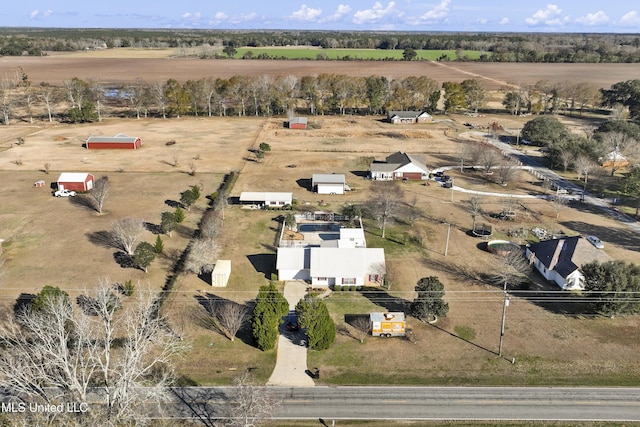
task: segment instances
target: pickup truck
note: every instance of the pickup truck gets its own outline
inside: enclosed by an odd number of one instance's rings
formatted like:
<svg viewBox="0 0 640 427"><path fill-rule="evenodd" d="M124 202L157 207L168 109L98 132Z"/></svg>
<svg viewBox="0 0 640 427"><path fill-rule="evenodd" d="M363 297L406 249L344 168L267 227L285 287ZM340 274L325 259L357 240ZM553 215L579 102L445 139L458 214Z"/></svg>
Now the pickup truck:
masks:
<svg viewBox="0 0 640 427"><path fill-rule="evenodd" d="M55 191L54 196L57 197L72 197L76 196L76 192L75 191L71 191L66 189L61 189L63 190L59 190Z"/></svg>

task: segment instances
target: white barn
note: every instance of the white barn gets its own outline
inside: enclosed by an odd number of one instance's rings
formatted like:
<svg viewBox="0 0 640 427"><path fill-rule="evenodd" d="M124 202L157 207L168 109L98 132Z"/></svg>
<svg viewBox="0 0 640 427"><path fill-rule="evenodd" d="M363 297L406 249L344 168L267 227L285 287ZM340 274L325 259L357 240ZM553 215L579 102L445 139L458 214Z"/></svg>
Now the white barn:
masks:
<svg viewBox="0 0 640 427"><path fill-rule="evenodd" d="M292 204L292 199L293 197L291 192L242 192L239 199L241 204L251 204L269 207L281 207Z"/></svg>
<svg viewBox="0 0 640 427"><path fill-rule="evenodd" d="M345 178L345 174L313 174L312 179L312 187L314 191L318 194L344 194L345 190L346 183Z"/></svg>

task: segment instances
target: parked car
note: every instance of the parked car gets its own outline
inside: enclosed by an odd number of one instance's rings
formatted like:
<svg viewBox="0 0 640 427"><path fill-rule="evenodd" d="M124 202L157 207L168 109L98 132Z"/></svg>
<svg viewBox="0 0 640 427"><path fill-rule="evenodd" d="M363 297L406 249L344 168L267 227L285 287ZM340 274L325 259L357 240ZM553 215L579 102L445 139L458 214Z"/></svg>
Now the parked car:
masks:
<svg viewBox="0 0 640 427"><path fill-rule="evenodd" d="M300 325L295 314L291 313L288 317L286 327L288 331L290 331L295 332L300 330Z"/></svg>
<svg viewBox="0 0 640 427"><path fill-rule="evenodd" d="M55 197L72 197L76 196L76 192L75 191L71 191L66 189L61 189L63 190L58 190L54 192Z"/></svg>
<svg viewBox="0 0 640 427"><path fill-rule="evenodd" d="M604 245L602 241L597 237L592 235L588 236L587 235L587 240L594 246L599 249L603 249L604 247Z"/></svg>

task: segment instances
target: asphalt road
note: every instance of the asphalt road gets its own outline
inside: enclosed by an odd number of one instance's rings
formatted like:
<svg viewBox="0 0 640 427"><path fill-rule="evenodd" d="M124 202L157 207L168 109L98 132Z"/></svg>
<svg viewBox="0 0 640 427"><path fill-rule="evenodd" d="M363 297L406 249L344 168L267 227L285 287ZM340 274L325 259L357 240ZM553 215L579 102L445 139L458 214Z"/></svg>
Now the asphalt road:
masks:
<svg viewBox="0 0 640 427"><path fill-rule="evenodd" d="M466 420L573 421L604 421L633 422L640 421L640 388L584 388L550 387L317 387L266 387L266 391L273 394L279 405L274 418L280 419L371 420ZM178 393L190 398L183 399L178 412L176 404L166 413L170 417L189 418L193 416L215 418L222 416L225 397L234 389L230 387L200 388L179 389Z"/></svg>

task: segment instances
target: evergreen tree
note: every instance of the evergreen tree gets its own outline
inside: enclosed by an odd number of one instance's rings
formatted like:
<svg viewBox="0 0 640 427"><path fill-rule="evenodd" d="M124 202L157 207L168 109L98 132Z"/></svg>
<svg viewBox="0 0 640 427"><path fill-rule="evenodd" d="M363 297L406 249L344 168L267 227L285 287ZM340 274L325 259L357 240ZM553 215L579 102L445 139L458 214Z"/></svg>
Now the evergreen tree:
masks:
<svg viewBox="0 0 640 427"><path fill-rule="evenodd" d="M163 212L161 215L161 219L160 228L164 234L171 236L172 231L177 227L178 219L177 210L181 208L178 207L176 210L176 213L172 212ZM182 220L184 220L184 214L183 212Z"/></svg>
<svg viewBox="0 0 640 427"><path fill-rule="evenodd" d="M159 234L157 237L154 246L154 250L156 254L162 254L164 249L164 244L162 239Z"/></svg>
<svg viewBox="0 0 640 427"><path fill-rule="evenodd" d="M411 312L413 316L420 319L431 316L445 317L448 312L449 306L443 299L445 293L444 286L436 276L421 278L417 283L415 289L418 294L411 305Z"/></svg>
<svg viewBox="0 0 640 427"><path fill-rule="evenodd" d="M147 273L148 266L152 263L156 256L156 252L154 248L150 243L146 242L140 242L136 247L134 251L133 257L133 261L135 265L142 269Z"/></svg>
<svg viewBox="0 0 640 427"><path fill-rule="evenodd" d="M182 223L185 219L185 213L183 209L179 206L177 206L174 213L175 217L176 223Z"/></svg>
<svg viewBox="0 0 640 427"><path fill-rule="evenodd" d="M607 316L618 314L635 314L640 312L640 266L620 261L610 261L603 263L594 262L581 266L582 271L585 277L585 293L595 311Z"/></svg>
<svg viewBox="0 0 640 427"><path fill-rule="evenodd" d="M63 291L58 287L47 285L42 288L42 289L36 296L35 300L33 301L32 308L33 311L40 311L44 309L47 300L53 298L57 298L62 297L67 304L71 307L71 301L67 292Z"/></svg>
<svg viewBox="0 0 640 427"><path fill-rule="evenodd" d="M274 348L279 334L278 328L283 321L283 317L288 314L289 308L288 302L284 297L277 289L273 283L260 287L253 314L252 327L252 332L258 346L262 350L268 350Z"/></svg>
<svg viewBox="0 0 640 427"><path fill-rule="evenodd" d="M296 305L296 311L301 327L306 330L309 347L316 350L322 350L327 349L333 344L336 334L336 327L334 322L330 315L325 303L321 299L312 297L308 295Z"/></svg>

